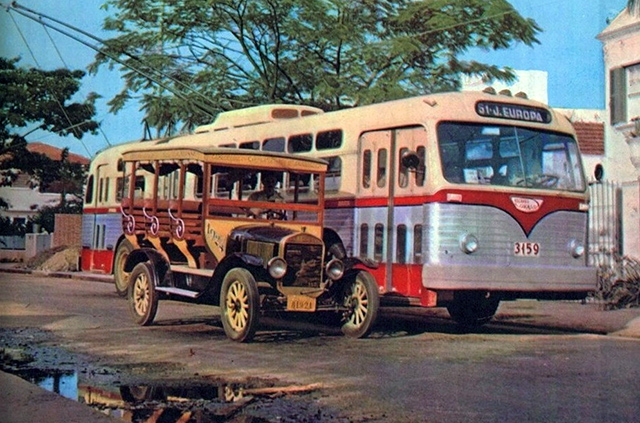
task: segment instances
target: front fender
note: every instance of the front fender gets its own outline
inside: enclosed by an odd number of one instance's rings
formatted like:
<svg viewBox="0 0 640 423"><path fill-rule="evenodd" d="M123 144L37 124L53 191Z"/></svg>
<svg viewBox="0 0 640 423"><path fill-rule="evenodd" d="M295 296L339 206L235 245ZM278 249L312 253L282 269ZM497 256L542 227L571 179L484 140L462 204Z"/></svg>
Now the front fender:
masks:
<svg viewBox="0 0 640 423"><path fill-rule="evenodd" d="M165 261L164 257L155 250L150 248L144 248L131 251L124 265L124 272L131 272L137 264L148 261L152 264L158 277L156 281L162 281L166 272L169 267L168 263Z"/></svg>

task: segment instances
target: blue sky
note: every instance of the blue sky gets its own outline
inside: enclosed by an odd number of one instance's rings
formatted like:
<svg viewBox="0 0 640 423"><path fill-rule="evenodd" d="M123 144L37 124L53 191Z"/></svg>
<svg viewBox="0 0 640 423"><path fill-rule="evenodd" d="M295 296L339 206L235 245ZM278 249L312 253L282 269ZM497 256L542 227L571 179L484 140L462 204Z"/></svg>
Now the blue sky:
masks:
<svg viewBox="0 0 640 423"><path fill-rule="evenodd" d="M544 31L538 36L540 43L531 47L520 45L501 51L476 51L466 54L466 58L520 70L542 70L548 72L548 97L550 106L569 108L604 108L604 75L601 43L595 38L607 25L607 19L612 19L626 6L627 0L511 0L511 4L525 17L534 19ZM68 66L73 69L85 69L95 54L93 50L49 29L53 44L43 26L14 13L8 14L3 6L0 12L0 55L7 57L22 56L21 65L52 69ZM105 147L141 138L143 130L138 106L132 103L116 115L108 113L106 102L123 87L117 72L102 67L97 75L85 77L78 98L82 99L92 91L103 96L98 102L97 120L101 123L103 133L96 135L86 135L81 141L71 137L62 138L42 131L29 134L27 140L45 142L61 148L69 147L72 152L90 157ZM103 38L110 37L100 28L107 13L99 8L104 0L20 0L21 5L68 23ZM20 31L28 41L28 48L20 37ZM35 60L31 57L30 49L34 52ZM0 0L3 5L11 0ZM19 31L11 18L17 22ZM61 59L56 50L60 51Z"/></svg>

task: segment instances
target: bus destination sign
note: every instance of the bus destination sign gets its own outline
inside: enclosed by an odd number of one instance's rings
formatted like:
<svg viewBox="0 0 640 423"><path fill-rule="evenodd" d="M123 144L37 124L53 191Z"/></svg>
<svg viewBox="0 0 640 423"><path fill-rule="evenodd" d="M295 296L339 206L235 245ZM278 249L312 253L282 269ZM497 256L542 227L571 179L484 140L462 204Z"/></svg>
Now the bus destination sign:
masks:
<svg viewBox="0 0 640 423"><path fill-rule="evenodd" d="M477 103L476 104L476 113L481 116L530 122L543 123L547 124L551 122L552 119L549 111L542 108L521 105L482 101Z"/></svg>

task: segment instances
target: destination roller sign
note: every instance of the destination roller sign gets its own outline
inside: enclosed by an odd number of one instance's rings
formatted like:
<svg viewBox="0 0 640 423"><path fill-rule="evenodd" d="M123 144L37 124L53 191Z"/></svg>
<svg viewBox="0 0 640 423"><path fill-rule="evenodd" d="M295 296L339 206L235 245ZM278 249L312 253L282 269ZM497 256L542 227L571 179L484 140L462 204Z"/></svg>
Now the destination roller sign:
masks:
<svg viewBox="0 0 640 423"><path fill-rule="evenodd" d="M547 124L551 122L551 114L548 110L541 108L521 105L482 101L475 104L476 113L481 116L530 122L543 123Z"/></svg>

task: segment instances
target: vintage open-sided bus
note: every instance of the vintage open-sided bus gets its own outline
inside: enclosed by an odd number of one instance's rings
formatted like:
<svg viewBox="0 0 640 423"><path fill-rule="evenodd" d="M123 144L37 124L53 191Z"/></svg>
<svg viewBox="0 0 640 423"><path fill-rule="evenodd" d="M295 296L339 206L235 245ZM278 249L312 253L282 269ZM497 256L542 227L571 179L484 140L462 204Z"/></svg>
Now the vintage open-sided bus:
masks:
<svg viewBox="0 0 640 423"><path fill-rule="evenodd" d="M325 185L325 243L335 258L355 256L366 262L376 262L380 265L371 271L375 277L383 303L446 307L454 319L465 325L479 325L491 319L501 300L520 298L580 299L595 288L596 270L587 266L587 231L589 198L575 133L568 119L543 104L518 97L464 92L423 96L326 113L316 107L285 105L267 105L223 113L211 124L197 128L194 134L153 142L167 147L190 146L211 146L279 152L324 159L330 164Z"/></svg>
<svg viewBox="0 0 640 423"><path fill-rule="evenodd" d="M132 313L137 323L147 325L153 322L161 298L220 305L223 328L230 339L247 342L254 336L261 312L278 311L316 312L327 311L339 313L344 334L356 337L366 336L374 324L379 303L377 286L374 279L357 260L343 260L327 254L323 240L325 162L317 159L262 152L200 147L140 147L122 152L121 163L123 183L120 203L121 225L125 234L118 251L128 251L122 258L121 270L128 281L128 296Z"/></svg>

